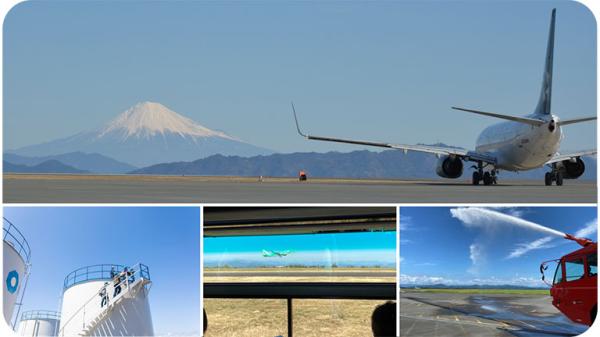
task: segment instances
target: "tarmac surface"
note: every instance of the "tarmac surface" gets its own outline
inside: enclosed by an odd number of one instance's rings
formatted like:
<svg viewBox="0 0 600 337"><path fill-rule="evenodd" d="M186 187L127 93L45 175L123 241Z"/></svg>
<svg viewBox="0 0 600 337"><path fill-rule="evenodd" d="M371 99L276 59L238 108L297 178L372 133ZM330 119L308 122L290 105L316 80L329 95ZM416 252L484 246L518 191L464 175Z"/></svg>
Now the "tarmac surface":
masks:
<svg viewBox="0 0 600 337"><path fill-rule="evenodd" d="M480 336L577 336L585 331L589 327L571 322L552 306L550 295L493 295L441 293L424 293L401 291L400 298L400 337L448 336L446 337Z"/></svg>
<svg viewBox="0 0 600 337"><path fill-rule="evenodd" d="M444 180L371 180L349 179L311 179L307 182L300 182L291 178L265 178L262 182L255 177L146 176L126 175L72 175L4 174L4 203L231 203L595 203L597 199L596 181L567 180L563 186L544 186L543 181L501 181L496 186L473 186L468 181Z"/></svg>

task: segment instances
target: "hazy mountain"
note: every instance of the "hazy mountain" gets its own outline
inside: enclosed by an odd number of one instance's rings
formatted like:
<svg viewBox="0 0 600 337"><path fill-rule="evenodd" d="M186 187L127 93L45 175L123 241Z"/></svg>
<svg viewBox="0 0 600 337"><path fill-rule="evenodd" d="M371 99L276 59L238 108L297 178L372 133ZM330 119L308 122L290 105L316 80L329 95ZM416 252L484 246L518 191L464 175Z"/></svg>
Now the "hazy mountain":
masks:
<svg viewBox="0 0 600 337"><path fill-rule="evenodd" d="M401 285L399 286L403 289L416 289L420 288L433 289L513 289L517 290L526 289L542 289L547 290L547 287L538 287L504 284L497 285L477 284L451 285L442 284L438 284L408 285Z"/></svg>
<svg viewBox="0 0 600 337"><path fill-rule="evenodd" d="M96 153L139 167L165 162L194 160L216 154L244 156L249 156L272 153L272 151L249 144L222 132L209 129L177 113L158 103L144 102L135 105L119 115L103 127L92 131L82 132L72 136L40 144L23 147L9 152L24 156L49 156L73 152Z"/></svg>
<svg viewBox="0 0 600 337"><path fill-rule="evenodd" d="M57 160L48 160L43 162L36 165L31 166L14 164L4 161L3 164L3 169L5 173L72 173L88 173L88 171L80 170L68 165L66 165Z"/></svg>
<svg viewBox="0 0 600 337"><path fill-rule="evenodd" d="M409 152L405 155L402 151L392 150L375 152L363 150L346 153L333 152L323 153L306 153L276 154L246 158L231 156L216 155L190 162L179 162L159 164L139 169L130 173L137 174L197 175L278 176L296 177L300 169L305 169L310 177L355 178L387 178L410 179L444 179L436 176L435 169L437 158L433 155L416 152ZM538 179L543 180L545 169L537 169L518 173L500 172L500 179ZM596 158L588 157L583 159L586 164L586 171L581 179L596 179ZM466 162L462 179L470 180L470 164ZM444 144L435 144L439 146Z"/></svg>
<svg viewBox="0 0 600 337"><path fill-rule="evenodd" d="M22 156L12 153L4 153L4 161L12 164L34 166L49 160L55 160L79 170L87 171L95 173L125 173L135 169L136 167L96 153L91 154L80 152L73 152L64 154L40 157L32 157Z"/></svg>
<svg viewBox="0 0 600 337"><path fill-rule="evenodd" d="M208 268L263 268L292 267L304 267L327 268L331 268L331 265L325 265L320 262L312 262L308 261L295 263L287 263L278 259L266 260L259 260L231 259L232 260L220 261L205 261L204 266ZM335 263L335 267L341 267L348 268L352 267L357 268L394 268L396 263L392 262L389 263L383 262L363 261L361 262L348 262L350 263L341 262Z"/></svg>

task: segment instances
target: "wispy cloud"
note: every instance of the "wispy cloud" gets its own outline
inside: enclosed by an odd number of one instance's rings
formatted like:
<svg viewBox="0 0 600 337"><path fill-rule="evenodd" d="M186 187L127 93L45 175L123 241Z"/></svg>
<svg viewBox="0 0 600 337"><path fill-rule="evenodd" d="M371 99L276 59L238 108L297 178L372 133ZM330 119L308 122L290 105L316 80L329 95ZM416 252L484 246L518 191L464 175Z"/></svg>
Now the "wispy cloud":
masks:
<svg viewBox="0 0 600 337"><path fill-rule="evenodd" d="M517 244L517 248L510 252L506 259L511 259L519 257L523 255L532 250L555 247L552 245L547 244L552 241L553 237L547 236L531 242L525 243L521 243Z"/></svg>
<svg viewBox="0 0 600 337"><path fill-rule="evenodd" d="M478 243L474 243L469 246L470 253L470 257L472 264L468 271L471 274L479 274L480 270L486 263L487 259L484 245Z"/></svg>
<svg viewBox="0 0 600 337"><path fill-rule="evenodd" d="M399 230L402 231L409 229L411 227L412 219L410 216L407 216L400 214L399 223Z"/></svg>
<svg viewBox="0 0 600 337"><path fill-rule="evenodd" d="M400 274L399 280L401 286L424 286L440 284L451 286L472 286L476 285L495 286L501 286L508 285L515 286L538 287L546 287L545 283L539 278L517 276L504 278L493 277L462 279L456 279L433 275L414 275Z"/></svg>
<svg viewBox="0 0 600 337"><path fill-rule="evenodd" d="M440 276L416 275L412 275L400 274L399 280L401 285L422 285L441 284L452 285L459 284L459 282L455 280L448 279Z"/></svg>
<svg viewBox="0 0 600 337"><path fill-rule="evenodd" d="M577 231L574 235L577 237L584 237L588 238L593 234L597 232L598 225L598 221L599 220L595 219L586 224L584 227Z"/></svg>
<svg viewBox="0 0 600 337"><path fill-rule="evenodd" d="M549 243L554 240L552 236L547 236L531 242L527 243L523 243L517 244L517 248L510 252L506 258L509 259L516 258L521 256L532 250L540 249L549 248L555 247L557 245ZM597 232L598 224L597 219L594 219L586 224L580 229L574 233L574 237L588 237L593 234Z"/></svg>

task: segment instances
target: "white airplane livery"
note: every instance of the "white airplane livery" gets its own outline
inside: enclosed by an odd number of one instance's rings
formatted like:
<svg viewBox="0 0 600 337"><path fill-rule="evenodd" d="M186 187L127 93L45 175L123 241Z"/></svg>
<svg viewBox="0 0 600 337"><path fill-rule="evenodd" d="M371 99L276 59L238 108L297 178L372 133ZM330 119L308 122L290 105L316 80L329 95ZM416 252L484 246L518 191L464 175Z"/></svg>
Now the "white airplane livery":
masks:
<svg viewBox="0 0 600 337"><path fill-rule="evenodd" d="M556 9L552 10L541 92L535 111L531 114L523 117L512 116L477 110L455 107L453 109L506 120L508 121L486 127L478 137L474 151L460 149L422 145L410 145L383 143L307 135L300 130L294 104L292 108L298 133L307 139L364 145L404 150L404 152L415 151L435 154L439 158L436 169L438 175L445 178L460 178L463 173L463 162L475 162L471 184L478 185L481 181L486 185L497 184L497 175L500 170L521 171L537 168L547 165L551 170L545 174L545 184L550 186L554 182L558 185L563 185L563 179L576 179L584 173L586 167L580 157L597 154L595 149L566 154L558 153L560 143L563 138L562 127L574 123L596 120L597 116L565 120L561 120L551 112L552 76Z"/></svg>

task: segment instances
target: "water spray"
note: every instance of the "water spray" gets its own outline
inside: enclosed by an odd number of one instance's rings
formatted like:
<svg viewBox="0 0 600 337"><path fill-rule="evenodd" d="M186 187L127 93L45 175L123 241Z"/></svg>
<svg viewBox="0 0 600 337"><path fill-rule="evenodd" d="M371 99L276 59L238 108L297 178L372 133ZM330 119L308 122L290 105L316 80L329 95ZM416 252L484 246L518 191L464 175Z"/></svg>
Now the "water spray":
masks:
<svg viewBox="0 0 600 337"><path fill-rule="evenodd" d="M584 247L594 242L586 238L579 238L569 234L520 218L515 216L484 208L464 208L462 209L454 209L453 216L457 217L466 223L472 225L479 222L484 222L487 220L499 221L517 226L560 237L565 239L574 241Z"/></svg>

